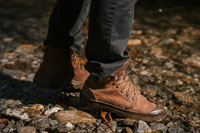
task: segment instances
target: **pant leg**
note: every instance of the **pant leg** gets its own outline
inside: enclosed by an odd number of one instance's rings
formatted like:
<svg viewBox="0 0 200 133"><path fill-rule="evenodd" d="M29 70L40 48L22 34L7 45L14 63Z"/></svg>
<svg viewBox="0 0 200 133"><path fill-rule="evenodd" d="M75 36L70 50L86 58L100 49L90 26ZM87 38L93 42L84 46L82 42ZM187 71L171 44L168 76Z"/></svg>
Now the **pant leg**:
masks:
<svg viewBox="0 0 200 133"><path fill-rule="evenodd" d="M92 0L91 5L89 21L89 30L88 41L86 47L86 56L88 60L86 64L86 68L92 75L96 76L100 79L103 79L112 73L123 65L129 58L129 53L125 50L131 32L134 13L135 4L137 0Z"/></svg>
<svg viewBox="0 0 200 133"><path fill-rule="evenodd" d="M57 0L57 2L56 4L49 20L49 26L47 38L44 44L50 46L60 48L64 48L75 47L76 51L79 52L81 48L82 42L82 36L81 38L82 31L81 27L88 14L90 5L90 0Z"/></svg>

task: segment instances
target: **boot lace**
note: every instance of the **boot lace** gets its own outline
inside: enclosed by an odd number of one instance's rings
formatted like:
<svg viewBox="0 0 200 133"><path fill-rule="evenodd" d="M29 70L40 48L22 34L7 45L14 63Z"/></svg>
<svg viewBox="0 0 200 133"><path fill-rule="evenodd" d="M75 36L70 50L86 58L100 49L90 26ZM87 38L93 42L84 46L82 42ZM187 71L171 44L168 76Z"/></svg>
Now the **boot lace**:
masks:
<svg viewBox="0 0 200 133"><path fill-rule="evenodd" d="M114 78L115 78L114 80L116 81L112 84L115 85L117 89L120 89L120 93L126 97L131 101L133 101L138 97L136 96L140 93L139 88L138 86L134 86L131 82L129 77L128 76L124 71L120 78L119 80L118 78L120 77L115 76Z"/></svg>
<svg viewBox="0 0 200 133"><path fill-rule="evenodd" d="M72 54L71 59L73 64L78 66L82 72L84 69L84 65L79 62L81 61L78 61L78 57L77 54Z"/></svg>

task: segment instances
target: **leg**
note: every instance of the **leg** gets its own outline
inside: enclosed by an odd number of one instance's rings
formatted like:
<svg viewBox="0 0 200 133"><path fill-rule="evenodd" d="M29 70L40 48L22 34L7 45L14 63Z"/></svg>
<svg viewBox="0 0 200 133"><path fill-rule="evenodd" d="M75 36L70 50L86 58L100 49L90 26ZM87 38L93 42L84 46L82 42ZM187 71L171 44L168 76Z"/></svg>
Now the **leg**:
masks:
<svg viewBox="0 0 200 133"><path fill-rule="evenodd" d="M88 14L90 5L90 0L69 0L71 1L63 0L57 0L56 6L55 7L50 18L49 23L49 27L48 31L47 40L45 41L45 45L46 45L58 48L64 48L75 47L77 52L79 52L80 49L82 44L82 36L81 38L82 28L81 30L82 25L86 18Z"/></svg>
<svg viewBox="0 0 200 133"><path fill-rule="evenodd" d="M86 65L86 69L95 76L96 76L100 79L102 79L109 75L113 72L119 68L129 59L129 55L126 50L126 45L129 39L129 35L132 27L133 18L134 14L134 7L137 0L124 0L120 1L114 0L93 0L91 4L90 18L89 27L89 37L88 42L86 46L86 55L89 60Z"/></svg>
<svg viewBox="0 0 200 133"><path fill-rule="evenodd" d="M81 88L87 78L89 74L80 63L77 59L77 56L75 52L79 52L81 48L82 41L81 36L81 28L84 21L88 13L90 4L90 0L78 0L72 1L62 0L58 0L54 9L51 16L49 23L49 30L45 44L47 46L43 58L43 62L36 73L33 81L38 85L42 87L60 87L67 84L67 85L72 84L76 88Z"/></svg>
<svg viewBox="0 0 200 133"><path fill-rule="evenodd" d="M137 0L93 0L91 4L91 9L90 20L89 39L86 48L86 53L88 60L86 67L89 72L91 72L91 76L89 76L82 90L81 96L81 100L88 106L92 107L98 110L104 110L112 112L120 116L125 117L147 121L154 121L164 119L166 115L165 109L154 104L148 101L145 97L141 95L139 87L132 84L129 78L126 74L126 69L129 64L129 56L127 51L125 50L127 41L128 41L132 25L134 5Z"/></svg>

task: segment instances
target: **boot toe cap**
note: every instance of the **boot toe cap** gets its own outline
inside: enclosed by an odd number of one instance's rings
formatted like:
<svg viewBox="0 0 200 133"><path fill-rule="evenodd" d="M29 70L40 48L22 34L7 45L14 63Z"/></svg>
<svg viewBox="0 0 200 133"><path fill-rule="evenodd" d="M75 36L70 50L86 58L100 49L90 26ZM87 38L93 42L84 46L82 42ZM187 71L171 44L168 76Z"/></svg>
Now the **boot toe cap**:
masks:
<svg viewBox="0 0 200 133"><path fill-rule="evenodd" d="M153 109L149 114L154 115L161 115L161 114L165 115L166 114L166 110L163 106L159 105L157 106L155 106L157 107Z"/></svg>

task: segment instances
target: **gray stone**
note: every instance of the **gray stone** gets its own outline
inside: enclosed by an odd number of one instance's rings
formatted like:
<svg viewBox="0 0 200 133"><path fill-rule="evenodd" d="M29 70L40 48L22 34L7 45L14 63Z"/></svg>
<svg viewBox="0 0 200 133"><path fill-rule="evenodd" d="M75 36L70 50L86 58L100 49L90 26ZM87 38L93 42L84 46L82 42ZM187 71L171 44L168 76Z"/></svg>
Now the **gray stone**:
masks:
<svg viewBox="0 0 200 133"><path fill-rule="evenodd" d="M160 123L154 123L154 122L150 124L151 128L154 132L163 131L161 132L166 133L167 129L167 126L164 125Z"/></svg>
<svg viewBox="0 0 200 133"><path fill-rule="evenodd" d="M6 105L0 105L0 110L6 109L8 106Z"/></svg>
<svg viewBox="0 0 200 133"><path fill-rule="evenodd" d="M68 130L72 130L74 127L74 125L72 123L68 122L65 124L65 126Z"/></svg>
<svg viewBox="0 0 200 133"><path fill-rule="evenodd" d="M89 130L94 131L92 130L96 130L94 129L96 128L93 124L89 126L88 129Z"/></svg>
<svg viewBox="0 0 200 133"><path fill-rule="evenodd" d="M184 129L183 129L179 127L171 127L169 128L168 129L168 133L185 133Z"/></svg>
<svg viewBox="0 0 200 133"><path fill-rule="evenodd" d="M152 132L151 128L150 128L146 122L140 120L138 126L137 133L143 133L148 132Z"/></svg>
<svg viewBox="0 0 200 133"><path fill-rule="evenodd" d="M48 117L44 116L42 116L40 117L34 118L30 123L30 125L34 126L35 128L36 126L36 130L37 129L43 130L49 127L50 125L49 124Z"/></svg>
<svg viewBox="0 0 200 133"><path fill-rule="evenodd" d="M96 126L100 126L98 125L100 124L102 120L101 119L97 119L95 123L94 121L94 125Z"/></svg>
<svg viewBox="0 0 200 133"><path fill-rule="evenodd" d="M50 120L49 123L51 126L55 126L59 124L57 120Z"/></svg>
<svg viewBox="0 0 200 133"><path fill-rule="evenodd" d="M87 127L86 123L80 122L76 124L77 127L81 129L85 129Z"/></svg>
<svg viewBox="0 0 200 133"><path fill-rule="evenodd" d="M8 133L10 130L10 128L6 128L8 127L5 128L1 131L4 133Z"/></svg>
<svg viewBox="0 0 200 133"><path fill-rule="evenodd" d="M65 127L59 127L57 128L56 128L55 132L64 133L66 133L70 131Z"/></svg>
<svg viewBox="0 0 200 133"><path fill-rule="evenodd" d="M4 112L2 114L7 116L17 118L23 120L28 120L29 119L29 115L28 117L27 113L25 113L25 112L13 109L6 109L6 111L2 111Z"/></svg>
<svg viewBox="0 0 200 133"><path fill-rule="evenodd" d="M117 127L117 123L114 121L112 121L109 125L113 132L115 132Z"/></svg>

